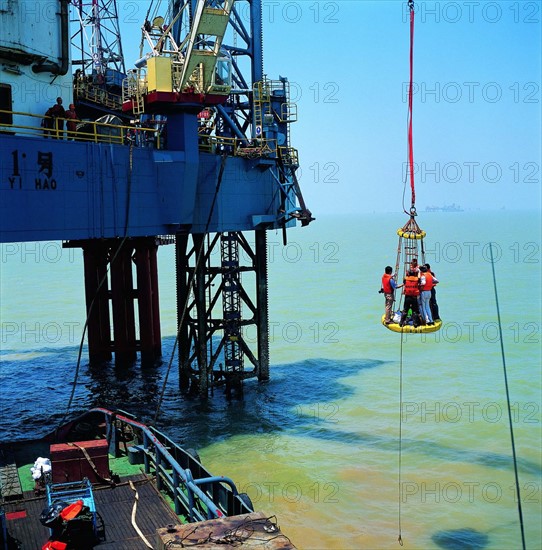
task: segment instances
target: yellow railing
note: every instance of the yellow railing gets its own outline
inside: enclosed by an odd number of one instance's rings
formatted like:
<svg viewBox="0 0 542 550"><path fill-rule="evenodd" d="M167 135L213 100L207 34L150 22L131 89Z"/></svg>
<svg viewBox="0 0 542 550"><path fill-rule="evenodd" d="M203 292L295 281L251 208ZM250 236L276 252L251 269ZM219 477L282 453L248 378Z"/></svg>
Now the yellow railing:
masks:
<svg viewBox="0 0 542 550"><path fill-rule="evenodd" d="M281 109L279 117L281 122L285 122L290 123L297 121L297 104L288 102L281 104Z"/></svg>
<svg viewBox="0 0 542 550"><path fill-rule="evenodd" d="M0 120L4 119L0 124L0 132L4 133L24 135L31 135L36 136L43 135L43 130L41 127L41 123L44 117L42 116L21 112L4 110L0 110ZM12 121L14 117L22 117L20 116L26 117L25 124L15 123L8 123L4 120L9 117Z"/></svg>
<svg viewBox="0 0 542 550"><path fill-rule="evenodd" d="M209 135L199 135L199 150L216 154L221 154L225 153L229 155L245 157L246 158L255 158L266 157L272 155L276 152L277 146L276 140L266 140L264 139L256 140L252 143L247 145L245 142L237 138Z"/></svg>
<svg viewBox="0 0 542 550"><path fill-rule="evenodd" d="M298 152L296 148L290 147L279 147L281 157L285 165L299 167Z"/></svg>
<svg viewBox="0 0 542 550"><path fill-rule="evenodd" d="M56 139L64 139L99 143L132 144L139 146L153 146L160 149L160 142L159 129L102 123L91 121L77 121L77 130L67 130L67 122L74 122L73 119L57 118L23 112L0 110L0 120L6 115L19 118L24 118L24 123L16 122L11 124L0 122L0 133L4 133Z"/></svg>
<svg viewBox="0 0 542 550"><path fill-rule="evenodd" d="M71 119L58 118L22 112L0 110L0 133L4 133L56 139L64 139L99 143L128 144L143 147L149 146L161 149L160 133L158 129L145 127L110 124L91 121L77 121L77 129L73 131L67 129L67 121L75 122ZM199 150L215 154L224 154L249 158L257 158L274 157L279 153L284 164L291 166L298 166L298 151L291 147L278 146L276 139L258 139L249 144L235 137L228 137L199 134ZM14 118L22 118L24 122L16 121L10 124L1 121L7 114ZM61 127L57 122L62 121Z"/></svg>
<svg viewBox="0 0 542 550"><path fill-rule="evenodd" d="M80 80L76 81L74 89L76 98L83 98L102 105L106 106L111 109L121 109L122 105L122 98L120 95L114 94L102 88L91 83Z"/></svg>
<svg viewBox="0 0 542 550"><path fill-rule="evenodd" d="M277 146L277 139L268 140L264 139L255 140L249 145L237 138L225 137L208 135L199 135L199 150L216 154L226 153L235 156L240 156L246 158L252 158L273 157L279 152L284 165L299 167L298 150L292 147Z"/></svg>

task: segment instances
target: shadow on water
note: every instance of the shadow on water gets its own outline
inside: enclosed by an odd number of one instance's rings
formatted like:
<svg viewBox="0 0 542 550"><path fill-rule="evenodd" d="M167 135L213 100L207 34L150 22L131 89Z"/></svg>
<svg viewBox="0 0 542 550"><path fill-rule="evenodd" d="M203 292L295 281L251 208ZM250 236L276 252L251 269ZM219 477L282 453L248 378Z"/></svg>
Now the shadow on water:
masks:
<svg viewBox="0 0 542 550"><path fill-rule="evenodd" d="M230 400L225 396L223 388L215 388L213 397L204 400L179 393L177 367L175 361L170 372L157 426L180 444L197 448L238 435L287 432L298 437L308 437L397 452L398 438L333 429L333 417L337 410L337 402L354 394L354 388L341 382L342 378L383 365L383 361L310 359L305 361L271 366L271 381L262 384L254 380L245 381L244 400ZM38 350L9 359L9 354L3 354L0 375L2 394L0 401L2 440L30 438L46 434L63 420L72 389L78 348L69 348ZM170 337L163 340L163 360L143 369L139 363L119 368L110 363L91 367L86 359L81 364L70 417L96 406L127 411L146 423L152 423L156 412L174 339ZM403 440L404 451L449 461L474 463L497 469L511 468L511 456L443 446L428 440ZM538 464L520 458L518 464L521 472L536 475L539 471Z"/></svg>
<svg viewBox="0 0 542 550"><path fill-rule="evenodd" d="M316 403L323 408L313 420L326 419L334 414L333 402L353 394L354 389L341 383L340 378L357 374L361 370L379 367L383 361L313 359L295 363L271 366L271 380L265 383L250 380L245 381L244 400L230 400L225 396L223 388L215 388L213 397L205 400L181 394L178 388L177 363L173 362L157 426L180 444L199 447L233 436L290 430L311 421L311 404ZM75 346L4 355L0 377L2 384L2 397L0 401L2 440L34 438L46 434L61 422L64 417L72 390L78 351ZM139 362L118 369L113 363L90 366L84 350L69 418L94 406L125 410L146 423L152 423L156 412L174 340L170 337L163 340L163 360L150 367L142 368ZM309 405L308 413L300 409L305 405Z"/></svg>
<svg viewBox="0 0 542 550"><path fill-rule="evenodd" d="M471 528L462 528L464 529L459 529L440 531L432 535L431 539L437 546L446 550L481 550L487 547L489 540L488 535Z"/></svg>
<svg viewBox="0 0 542 550"><path fill-rule="evenodd" d="M477 464L496 469L509 470L513 467L513 461L511 456L488 452L471 451L465 448L456 448L438 444L427 440L414 440L402 439L402 451L413 454L422 454L433 458L447 461ZM297 437L316 437L326 440L346 443L371 448L377 448L385 451L396 452L399 447L399 440L395 437L389 437L357 432L353 432L334 430L324 426L319 426L317 430L308 431L302 426L293 431ZM540 472L539 465L531 461L519 458L518 463L519 472L536 475Z"/></svg>
<svg viewBox="0 0 542 550"><path fill-rule="evenodd" d="M291 435L327 440L397 452L398 438L332 429L338 401L353 396L354 387L341 383L341 379L385 364L376 360L348 360L310 359L305 361L271 366L271 381L262 384L254 380L245 381L244 400L230 400L225 396L223 388L215 388L213 397L203 400L179 393L177 367L175 361L170 372L157 426L181 445L200 448L236 435L261 434L286 431ZM78 348L71 347L51 350L36 350L9 360L9 354L2 353L0 413L1 440L32 438L49 432L64 419L73 384ZM91 367L86 359L81 364L70 417L96 406L127 411L146 423L152 423L156 412L174 339L170 337L163 340L163 360L143 369L139 363L119 368L110 363ZM443 446L428 440L403 440L404 451L449 461L474 463L497 469L510 469L511 456ZM518 463L521 472L538 475L539 465L521 458Z"/></svg>
<svg viewBox="0 0 542 550"><path fill-rule="evenodd" d="M213 397L203 402L196 398L185 398L181 401L177 393L169 392L165 399L164 408L165 413L160 423L165 432L173 434L182 443L200 448L235 435L263 434L294 429L313 420L331 418L336 411L333 402L346 398L354 393L354 389L341 383L340 379L357 373L362 370L380 366L384 362L367 360L345 360L313 359L289 364L271 366L271 380L263 384L253 380L245 382L244 400L228 400L222 388L217 388ZM311 407L315 402L320 409L317 414Z"/></svg>

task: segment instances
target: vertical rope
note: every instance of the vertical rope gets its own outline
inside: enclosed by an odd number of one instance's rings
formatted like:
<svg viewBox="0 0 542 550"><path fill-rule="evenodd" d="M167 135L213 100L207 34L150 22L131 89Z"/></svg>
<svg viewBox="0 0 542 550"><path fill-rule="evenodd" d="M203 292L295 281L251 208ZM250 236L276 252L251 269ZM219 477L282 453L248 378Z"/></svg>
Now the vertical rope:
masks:
<svg viewBox="0 0 542 550"><path fill-rule="evenodd" d="M424 265L425 263L425 251L423 239L420 239L420 243L421 255L420 254L421 260L420 265Z"/></svg>
<svg viewBox="0 0 542 550"><path fill-rule="evenodd" d="M212 302L212 295L211 286L210 283L207 287L207 299L209 306ZM209 357L213 357L214 353L213 342L212 336L209 340ZM214 396L214 376L210 375L210 385L211 395ZM211 240L209 234L210 233L206 233L207 247L207 251L211 250ZM208 273L211 266L211 259L210 254L207 257L207 265ZM212 308L210 307L208 311L208 318L212 323ZM211 370L213 366L211 363ZM207 310L207 304L206 307Z"/></svg>
<svg viewBox="0 0 542 550"><path fill-rule="evenodd" d="M398 469L398 542L403 547L401 518L402 506L402 452L402 415L403 393L403 330L401 330L400 351L400 384L399 399L400 403L399 418L399 446Z"/></svg>
<svg viewBox="0 0 542 550"><path fill-rule="evenodd" d="M492 245L489 241L489 247L491 263L497 315L501 353L508 410L509 426L513 456L516 489L518 506L518 510L523 550L526 548L524 528L521 499L517 463L517 459L515 447L510 399L505 356L500 311L497 288L494 262Z"/></svg>
<svg viewBox="0 0 542 550"><path fill-rule="evenodd" d="M408 168L410 172L411 195L411 204L413 208L415 205L415 194L414 171L413 139L412 113L413 107L413 65L414 31L414 5L412 1L409 1L408 5L410 10L410 77L408 93Z"/></svg>

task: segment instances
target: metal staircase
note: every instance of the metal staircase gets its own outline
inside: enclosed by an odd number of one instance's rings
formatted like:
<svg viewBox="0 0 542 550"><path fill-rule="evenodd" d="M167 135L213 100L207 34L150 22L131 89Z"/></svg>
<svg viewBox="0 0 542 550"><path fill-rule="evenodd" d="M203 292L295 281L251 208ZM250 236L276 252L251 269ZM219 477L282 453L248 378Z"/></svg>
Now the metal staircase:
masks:
<svg viewBox="0 0 542 550"><path fill-rule="evenodd" d="M131 101L134 115L138 115L144 113L145 108L143 95L144 91L141 85L141 70L129 72L128 77L123 80L122 87L122 102Z"/></svg>

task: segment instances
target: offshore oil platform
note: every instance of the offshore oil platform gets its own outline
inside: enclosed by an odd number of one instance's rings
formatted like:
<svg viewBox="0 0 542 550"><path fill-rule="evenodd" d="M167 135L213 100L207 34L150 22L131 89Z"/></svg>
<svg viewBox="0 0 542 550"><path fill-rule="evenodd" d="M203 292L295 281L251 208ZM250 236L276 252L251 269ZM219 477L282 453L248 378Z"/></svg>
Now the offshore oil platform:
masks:
<svg viewBox="0 0 542 550"><path fill-rule="evenodd" d="M263 72L262 0L150 0L141 28L140 58L126 71L116 0L8 0L0 10L0 243L52 240L83 250L89 361L131 363L140 355L142 364L155 362L162 355L158 286L157 252L160 245L175 245L178 327L177 336L180 388L206 396L212 386L225 386L228 391L241 389L243 379L254 377L265 381L269 376L267 264L267 230L285 230L298 224L307 225L313 219L304 202L296 175L298 156L290 141L290 126L297 118L296 106L290 102L288 79L269 80ZM248 325L256 326L257 340L254 345L242 337Z"/></svg>

